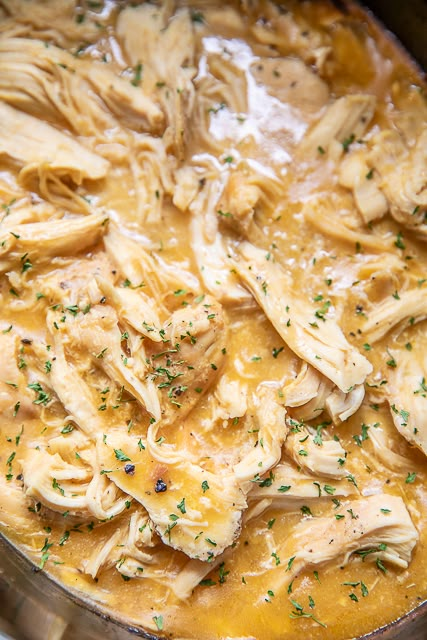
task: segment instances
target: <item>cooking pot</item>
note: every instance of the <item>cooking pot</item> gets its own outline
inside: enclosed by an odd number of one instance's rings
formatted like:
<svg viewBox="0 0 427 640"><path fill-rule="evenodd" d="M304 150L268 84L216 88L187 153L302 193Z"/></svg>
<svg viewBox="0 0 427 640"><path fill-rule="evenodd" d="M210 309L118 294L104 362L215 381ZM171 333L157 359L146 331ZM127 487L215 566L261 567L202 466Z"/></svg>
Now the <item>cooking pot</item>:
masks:
<svg viewBox="0 0 427 640"><path fill-rule="evenodd" d="M89 640L123 640L137 637L149 640L162 640L162 636L154 635L140 628L131 626L117 614L111 612L77 592L67 588L45 573L13 543L0 533L0 640ZM427 48L425 42L427 31L427 0L372 0L364 3L374 14L398 39L411 54L422 69L427 70ZM362 640L427 640L427 599L401 618L364 636ZM340 0L333 0L341 9L344 5Z"/></svg>

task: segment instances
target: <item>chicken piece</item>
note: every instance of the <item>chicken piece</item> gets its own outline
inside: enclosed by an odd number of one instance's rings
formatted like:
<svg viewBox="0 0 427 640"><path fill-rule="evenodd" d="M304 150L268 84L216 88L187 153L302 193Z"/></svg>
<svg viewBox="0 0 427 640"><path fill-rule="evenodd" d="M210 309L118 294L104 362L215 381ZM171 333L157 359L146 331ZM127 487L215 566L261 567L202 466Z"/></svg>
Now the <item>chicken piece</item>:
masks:
<svg viewBox="0 0 427 640"><path fill-rule="evenodd" d="M251 304L251 295L240 285L238 277L232 272L231 267L221 234L217 231L218 219L218 214L214 213L221 185L212 183L201 192L191 205L192 219L190 225L191 245L205 288L222 303L241 304Z"/></svg>
<svg viewBox="0 0 427 640"><path fill-rule="evenodd" d="M23 261L28 257L35 262L47 260L55 256L76 255L77 251L82 251L95 244L106 231L108 227L108 218L101 214L96 214L85 217L72 218L16 225L0 233L0 272L5 271L18 265L22 266Z"/></svg>
<svg viewBox="0 0 427 640"><path fill-rule="evenodd" d="M38 500L44 505L56 512L62 513L67 510L74 515L89 515L86 498L86 492L92 476L91 470L82 465L66 463L58 454L51 455L40 449L28 449L25 457L22 461L22 471L24 480L25 494Z"/></svg>
<svg viewBox="0 0 427 640"><path fill-rule="evenodd" d="M319 155L319 149L331 153L338 158L350 144L364 134L375 112L376 101L375 96L359 94L353 94L339 98L328 107L320 120L305 136L299 147L299 151L302 156L307 155L311 157Z"/></svg>
<svg viewBox="0 0 427 640"><path fill-rule="evenodd" d="M150 286L150 282L151 278L147 278L147 274L155 271L155 264L153 259L143 246L136 241L122 234L114 223L110 223L108 232L104 238L104 243L106 251L112 263L116 265L123 277L129 281L131 286L139 286L143 284Z"/></svg>
<svg viewBox="0 0 427 640"><path fill-rule="evenodd" d="M375 458L379 460L385 467L399 473L410 473L412 470L412 461L410 457L403 455L402 446L401 442L396 441L395 426L391 414L388 419L383 413L381 417L381 422L378 421L378 412L364 404L362 418L364 423L373 428L369 428L369 439L372 445Z"/></svg>
<svg viewBox="0 0 427 640"><path fill-rule="evenodd" d="M42 41L28 38L9 37L0 40L0 98L10 105L57 126L66 127L72 132L81 135L104 139L106 130L114 129L118 125L115 120L95 97L90 86L81 75L81 69L93 69L93 63L88 64L66 51L51 44L47 47Z"/></svg>
<svg viewBox="0 0 427 640"><path fill-rule="evenodd" d="M102 469L115 484L142 504L147 510L157 532L165 544L182 551L190 557L208 561L222 553L226 548L232 544L239 532L242 512L246 507L245 499L233 476L226 472L214 474L189 461L183 451L168 463L160 462L151 456L147 448L141 448L138 437L133 437L118 431L111 431L104 442L99 441L98 448ZM161 444L156 447L161 450Z"/></svg>
<svg viewBox="0 0 427 640"><path fill-rule="evenodd" d="M257 20L251 28L251 32L259 43L272 46L283 55L292 55L303 60L308 64L312 64L316 62L322 50L329 44L330 40L325 30L315 29L312 23L308 23L301 14L297 16L291 11L284 12L273 2L263 4L263 21Z"/></svg>
<svg viewBox="0 0 427 640"><path fill-rule="evenodd" d="M235 171L231 175L222 194L221 199L218 205L218 211L222 212L224 218L224 222L226 222L243 234L247 233L255 213L255 208L259 201L261 196L261 190L257 185L252 183L250 174L246 174L242 171Z"/></svg>
<svg viewBox="0 0 427 640"><path fill-rule="evenodd" d="M60 178L69 177L79 186L84 179L96 180L106 176L109 168L109 162L88 150L77 141L38 119L17 110L4 103L0 103L0 153L5 154L16 161L20 165L24 165L26 178L30 174L36 174L41 168L48 169Z"/></svg>
<svg viewBox="0 0 427 640"><path fill-rule="evenodd" d="M165 7L160 8L149 4L143 4L136 8L128 7L121 11L117 23L117 34L123 42L125 51L134 66L141 65L144 70L141 85L146 94L157 93L158 100L162 104L169 125L164 137L167 144L169 138L178 157L182 159L187 127L187 121L193 107L194 91L192 80L196 73L194 65L195 49L195 42L191 18L188 8L180 9L168 22Z"/></svg>
<svg viewBox="0 0 427 640"><path fill-rule="evenodd" d="M65 409L72 419L88 437L95 439L97 434L103 430L103 423L91 392L90 388L83 380L74 364L68 362L65 356L62 340L62 336L57 330L52 333L54 345L54 350L49 377L50 383L54 391L63 405ZM48 314L47 321L49 327L53 324L53 314Z"/></svg>
<svg viewBox="0 0 427 640"><path fill-rule="evenodd" d="M142 91L141 87L133 85L123 78L117 76L100 64L92 64L86 71L82 69L82 73L94 87L97 94L101 96L110 111L131 128L137 131L149 131L159 134L164 128L164 114L156 103Z"/></svg>
<svg viewBox="0 0 427 640"><path fill-rule="evenodd" d="M60 329L56 332L61 332L75 345L80 349L84 349L105 372L109 377L123 387L137 399L156 420L160 419L160 405L156 388L149 376L142 382L135 374L130 359L125 363L125 357L121 348L122 336L117 323L118 319L112 308L107 306L97 305L92 307L87 314L79 313L66 323L57 322Z"/></svg>
<svg viewBox="0 0 427 640"><path fill-rule="evenodd" d="M345 516L337 522L335 516L303 519L295 528L291 536L277 552L282 557L294 557L290 571L273 569L274 573L271 577L271 587L276 593L304 570L326 564L336 560L339 566L345 566L353 555L360 555L363 560L373 562L379 560L390 563L399 568L407 568L411 559L411 555L419 537L405 504L401 497L384 494L379 494L341 504L340 514Z"/></svg>
<svg viewBox="0 0 427 640"><path fill-rule="evenodd" d="M219 564L227 559L228 553L226 550L221 556L214 559L208 563L197 560L189 560L180 572L175 576L170 585L171 590L180 601L185 601L191 596L194 590L208 574L216 568Z"/></svg>
<svg viewBox="0 0 427 640"><path fill-rule="evenodd" d="M389 252L393 245L393 241L391 237L382 237L372 232L363 232L349 228L343 222L335 213L334 206L332 202L325 202L318 198L314 198L306 203L303 208L303 213L305 220L309 222L326 237L330 237L341 242L349 243L352 247L359 246L367 250L379 252Z"/></svg>
<svg viewBox="0 0 427 640"><path fill-rule="evenodd" d="M183 289L196 295L200 294L200 283L196 276L182 267L182 263L178 263L166 261L154 253L149 252L138 242L120 233L116 225L110 224L108 234L103 238L107 254L112 263L116 266L124 278L130 283L130 287L143 287L147 296L155 301L156 307L164 318L169 317L170 311L164 304L164 300L172 291Z"/></svg>
<svg viewBox="0 0 427 640"><path fill-rule="evenodd" d="M346 394L332 384L326 377L309 365L303 363L297 378L283 389L285 407L293 407L292 416L301 421L311 420L317 417L326 409L334 422L344 421L354 414L360 406L364 397L364 385L357 385Z"/></svg>
<svg viewBox="0 0 427 640"><path fill-rule="evenodd" d="M92 431L89 438L80 431L75 429L66 436L62 435L49 439L47 446L47 452L51 455L58 454L63 462L72 466L75 462L78 454L78 459L88 467L92 469L92 478L87 486L85 495L86 507L91 516L103 521L109 520L128 508L129 496L121 492L116 485L109 480L105 475L101 475L94 443L101 432L107 430L108 426L104 424L104 429L100 428L97 433Z"/></svg>
<svg viewBox="0 0 427 640"><path fill-rule="evenodd" d="M69 464L73 464L76 459L76 451L82 461L89 464L93 455L93 440L78 429L76 429L70 416L67 416L66 422L69 429L69 433L56 436L49 438L46 449L49 454L59 454L63 461Z"/></svg>
<svg viewBox="0 0 427 640"><path fill-rule="evenodd" d="M162 424L171 424L177 419L183 420L202 396L212 385L218 376L225 360L223 351L227 343L227 328L225 315L221 306L215 299L205 295L200 302L175 311L165 323L161 332L162 344L147 345L147 353L151 356L152 366L150 375L161 395Z"/></svg>
<svg viewBox="0 0 427 640"><path fill-rule="evenodd" d="M369 314L368 318L363 326L363 334L366 335L370 343L374 343L382 338L391 330L404 321L411 319L411 325L412 325L425 319L427 315L427 290L418 288L399 293L399 298L397 299L391 296L375 304ZM402 323L401 330L406 327Z"/></svg>
<svg viewBox="0 0 427 640"><path fill-rule="evenodd" d="M287 58L278 57L272 58L261 58L251 66L251 73L257 81L266 87L268 93L284 103L288 104L308 116L312 116L328 103L329 91L327 84L309 67L300 59L291 57Z"/></svg>
<svg viewBox="0 0 427 640"><path fill-rule="evenodd" d="M287 410L277 402L277 392L270 388L260 386L254 398L254 428L258 429L257 440L253 448L233 469L236 478L246 492L250 490L251 484L247 481L253 481L273 468L280 460L283 444L287 435L288 427L285 420Z"/></svg>
<svg viewBox="0 0 427 640"><path fill-rule="evenodd" d="M20 32L43 39L49 43L54 42L64 48L70 47L77 43L84 42L88 43L93 42L99 38L99 26L92 20L76 21L76 6L73 0L46 0L33 6L28 5L27 0L7 0L7 13L14 25L20 25Z"/></svg>
<svg viewBox="0 0 427 640"><path fill-rule="evenodd" d="M397 352L390 350L391 357L395 358L397 366L389 369L388 382L384 389L390 406L392 418L397 429L406 440L419 448L427 455L427 428L425 418L425 413L427 402L427 358L424 350L425 340L418 342L417 352L409 351L404 349Z"/></svg>
<svg viewBox="0 0 427 640"><path fill-rule="evenodd" d="M353 347L346 340L340 328L334 319L324 317L326 312L313 309L294 292L292 280L280 265L266 258L265 252L246 242L238 247L239 259L234 261L235 267L239 275L251 291L260 306L286 344L300 357L329 378L345 394L353 387L363 383L366 377L372 370L371 364Z"/></svg>
<svg viewBox="0 0 427 640"><path fill-rule="evenodd" d="M283 402L286 407L304 407L304 417L300 417L301 420L308 420L317 417L324 409L323 400L330 392L334 385L315 369L303 361L299 372L296 378L283 388ZM307 405L311 405L313 400L316 406L314 408L310 407L306 410Z"/></svg>
<svg viewBox="0 0 427 640"><path fill-rule="evenodd" d="M136 560L141 572L146 570L146 565L156 564L156 558L151 549L154 545L152 533L148 517L143 508L131 514L130 519L122 522L120 526L107 541L103 540L95 549L88 558L83 559L81 567L84 573L90 575L95 579L100 572L115 566L120 573L127 575L125 563L131 559Z"/></svg>
<svg viewBox="0 0 427 640"><path fill-rule="evenodd" d="M13 106L56 123L64 120L69 129L80 135L94 135L97 139L106 140L105 130L117 128L119 122L137 131L149 131L159 134L164 128L164 116L158 105L143 92L141 88L118 76L106 64L81 59L64 50L54 46L45 47L41 41L24 38L5 38L0 43L0 98ZM102 98L104 105L96 99L92 89ZM107 109L113 114L112 118Z"/></svg>
<svg viewBox="0 0 427 640"><path fill-rule="evenodd" d="M365 389L363 384L357 385L346 394L337 388L335 388L325 401L325 408L336 425L339 421L343 422L356 413L363 401L365 396Z"/></svg>
<svg viewBox="0 0 427 640"><path fill-rule="evenodd" d="M282 509L284 508L293 509L298 508L299 502L303 503L308 500L316 500L320 498L345 497L359 493L353 484L344 479L332 479L326 476L310 475L299 470L287 462L281 462L275 467L271 477L272 482L259 481L254 484L247 498L250 504L254 501L268 499L268 506Z"/></svg>
<svg viewBox="0 0 427 640"><path fill-rule="evenodd" d="M427 236L427 225L425 221L425 209L427 205L427 127L424 127L414 147L409 151L397 131L389 130L383 131L375 136L372 142L372 148L368 156L368 163L380 176L380 186L389 202L391 215L399 222L415 232L424 240Z"/></svg>
<svg viewBox="0 0 427 640"><path fill-rule="evenodd" d="M343 478L347 473L344 467L346 456L346 451L341 445L339 441L325 437L325 432L322 430L322 437L312 435L307 428L300 426L292 428L285 442L285 452L293 459L296 464L304 469L317 475L326 476L334 478ZM292 425L293 421L289 420Z"/></svg>
<svg viewBox="0 0 427 640"><path fill-rule="evenodd" d="M163 339L159 333L161 324L157 313L153 305L152 300L140 290L133 290L128 287L124 288L114 287L109 281L104 278L98 277L96 280L99 287L106 297L109 303L113 305L117 312L120 319L126 322L138 332L153 341L159 342Z"/></svg>
<svg viewBox="0 0 427 640"><path fill-rule="evenodd" d="M388 204L387 200L382 192L379 188L373 175L373 170L369 169L364 152L356 151L345 158L341 163L339 171L339 180L340 184L352 190L356 205L361 214L366 225L375 220L382 218L388 212Z"/></svg>
<svg viewBox="0 0 427 640"><path fill-rule="evenodd" d="M243 417L246 413L248 406L248 392L247 385L238 380L229 379L226 374L222 374L214 392L214 396L216 401L215 414L215 419L226 420Z"/></svg>
<svg viewBox="0 0 427 640"><path fill-rule="evenodd" d="M190 166L184 166L175 171L175 185L173 197L173 204L179 209L184 212L187 211L191 203L196 197L201 185L200 186L199 178L195 170Z"/></svg>

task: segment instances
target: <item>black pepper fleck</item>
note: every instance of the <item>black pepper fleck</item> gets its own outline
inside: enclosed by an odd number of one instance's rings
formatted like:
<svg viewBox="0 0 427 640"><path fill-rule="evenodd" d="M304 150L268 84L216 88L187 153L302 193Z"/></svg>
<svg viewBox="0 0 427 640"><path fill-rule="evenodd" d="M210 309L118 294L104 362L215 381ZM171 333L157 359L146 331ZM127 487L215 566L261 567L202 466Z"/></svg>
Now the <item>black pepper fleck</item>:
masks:
<svg viewBox="0 0 427 640"><path fill-rule="evenodd" d="M155 490L155 492L158 493L164 492L167 490L167 486L165 482L160 478L156 481Z"/></svg>
<svg viewBox="0 0 427 640"><path fill-rule="evenodd" d="M134 475L135 471L135 465L133 464L126 464L124 468L125 473L129 475Z"/></svg>

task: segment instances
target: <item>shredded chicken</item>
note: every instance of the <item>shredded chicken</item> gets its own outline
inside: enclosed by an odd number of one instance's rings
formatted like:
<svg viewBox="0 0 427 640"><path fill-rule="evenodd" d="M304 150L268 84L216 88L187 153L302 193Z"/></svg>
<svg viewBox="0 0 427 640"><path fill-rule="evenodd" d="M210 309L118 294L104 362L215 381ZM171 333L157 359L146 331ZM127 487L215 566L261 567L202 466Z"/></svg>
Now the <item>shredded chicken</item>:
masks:
<svg viewBox="0 0 427 640"><path fill-rule="evenodd" d="M293 509L308 500L316 500L320 498L343 497L351 496L358 493L354 485L343 479L332 479L328 476L317 475L310 475L301 470L297 470L294 466L286 462L282 462L274 468L272 482L255 482L251 491L248 495L248 502L268 499L268 506L277 507L283 509Z"/></svg>
<svg viewBox="0 0 427 640"><path fill-rule="evenodd" d="M425 208L427 204L427 179L426 164L427 128L423 128L416 143L412 149L408 149L397 131L385 130L375 136L372 142L372 148L368 156L368 162L373 169L378 172L380 177L379 184L389 202L391 214L396 220L415 232L423 239L427 234L427 226L425 222Z"/></svg>
<svg viewBox="0 0 427 640"><path fill-rule="evenodd" d="M292 282L287 274L278 264L266 259L266 253L245 242L239 248L239 259L235 261L235 266L239 274L254 295L258 303L283 339L297 355L317 369L333 382L342 392L347 392L355 385L361 384L372 370L370 363L353 347L347 342L339 327L333 318L325 318L326 311L321 313L322 317L316 322L316 310L312 308L294 292Z"/></svg>
<svg viewBox="0 0 427 640"><path fill-rule="evenodd" d="M82 312L78 314L66 324L64 323L58 331L62 331L62 340L68 340L78 348L85 350L91 357L105 372L109 377L130 392L156 419L160 419L160 406L157 391L153 382L147 376L145 380L140 380L133 369L130 359L126 360L121 347L122 337L117 323L118 319L112 308L99 305L91 308L87 315ZM55 330L55 321L52 317L52 324Z"/></svg>
<svg viewBox="0 0 427 640"><path fill-rule="evenodd" d="M152 365L151 376L161 395L162 423L166 424L183 419L200 399L201 395L207 392L219 374L225 361L224 352L227 341L227 329L226 320L221 305L211 296L202 296L202 300L177 311L166 321L161 334L162 341L150 350Z"/></svg>
<svg viewBox="0 0 427 640"><path fill-rule="evenodd" d="M427 391L425 258L420 241L427 237L426 108L416 71L387 44L350 3L243 0L216 6L209 1L77 2L73 0L0 0L0 496L0 527L56 579L73 586L136 627L167 637L269 639L303 636L333 617L327 599L340 600L342 635L369 633L371 622L403 615L423 590L422 552L426 542L423 454L427 455L424 416ZM357 608L341 587L360 579L361 595ZM288 588L295 610L290 616L279 605ZM387 600L388 613L370 616L381 596ZM394 567L404 600L391 585L388 563Z"/></svg>
<svg viewBox="0 0 427 640"><path fill-rule="evenodd" d="M17 110L1 102L0 107L0 153L5 154L24 167L20 174L23 181L27 180L34 175L40 175L44 171L49 171L61 178L68 176L77 184L81 184L84 179L96 180L104 177L108 171L109 163L99 156L88 150L77 141L38 119Z"/></svg>
<svg viewBox="0 0 427 640"><path fill-rule="evenodd" d="M297 575L306 569L325 564L339 558L340 566L345 566L351 558L359 556L365 561L373 562L378 560L390 563L401 568L406 568L411 560L411 555L419 536L406 507L401 497L384 494L379 494L343 504L338 512L344 516L338 523L335 516L303 519L295 529L291 537L286 543L286 551L290 551L293 560L291 569L288 573L283 569L274 571L276 575L271 578L274 591L278 590L291 581ZM279 555L286 557L283 549L278 549Z"/></svg>
<svg viewBox="0 0 427 640"><path fill-rule="evenodd" d="M185 455L179 455L168 463L153 459L147 449L140 447L137 439L116 431L109 433L104 443L100 442L98 448L102 468L111 480L124 491L132 496L146 508L157 532L165 544L184 551L189 557L198 558L205 561L217 556L232 544L239 532L242 511L246 506L246 502L233 476L225 472L212 473L187 460ZM162 443L156 445L161 454Z"/></svg>
<svg viewBox="0 0 427 640"><path fill-rule="evenodd" d="M285 451L292 458L296 464L309 471L317 475L341 478L348 474L345 468L346 452L340 442L330 438L323 431L322 426L317 436L311 434L307 428L298 425L292 427L285 443Z"/></svg>
<svg viewBox="0 0 427 640"><path fill-rule="evenodd" d="M136 8L128 7L120 13L117 28L118 35L123 40L125 50L133 65L142 65L144 69L142 88L150 94L157 89L157 99L162 104L169 125L166 135L178 156L182 158L187 121L191 114L194 96L192 79L196 72L194 65L194 40L192 23L188 9L182 9L169 21L166 7L159 8L148 4L144 4Z"/></svg>
<svg viewBox="0 0 427 640"><path fill-rule="evenodd" d="M98 214L84 217L49 221L15 225L0 233L0 270L4 271L18 265L22 268L23 261L28 257L35 262L40 262L48 260L55 256L65 256L75 252L76 244L81 251L95 244L108 229L108 218L104 215Z"/></svg>
<svg viewBox="0 0 427 640"><path fill-rule="evenodd" d="M412 325L425 319L427 311L426 302L426 290L422 289L413 289L400 293L398 299L391 296L378 303L372 308L366 321L363 326L363 332L368 338L370 342L375 342L381 339L390 331L396 327L400 327L400 331L405 328L404 321L409 320Z"/></svg>
<svg viewBox="0 0 427 640"><path fill-rule="evenodd" d="M373 172L367 164L364 152L356 151L343 160L340 167L339 179L341 184L346 187L353 190L356 205L362 216L365 223L368 224L373 221L381 218L388 212L388 203L386 198L376 183Z"/></svg>
<svg viewBox="0 0 427 640"><path fill-rule="evenodd" d="M122 524L107 541L102 541L89 557L84 559L82 563L84 573L91 575L93 579L101 572L113 566L123 575L130 577L146 577L147 569L150 575L150 565L157 563L153 548L156 544L147 514L140 507L139 510L132 513L130 519ZM137 564L133 571L132 561Z"/></svg>
<svg viewBox="0 0 427 640"><path fill-rule="evenodd" d="M357 141L365 132L374 114L376 103L375 97L371 95L354 94L341 97L329 106L320 120L308 133L304 138L300 146L299 153L312 155L319 154L319 148L335 157L340 156L343 152L353 141Z"/></svg>
<svg viewBox="0 0 427 640"><path fill-rule="evenodd" d="M261 387L257 391L255 410L254 428L257 432L257 439L253 449L233 468L237 480L248 488L247 482L253 480L266 473L280 461L282 446L287 435L287 426L285 421L286 411L278 402L277 395L273 390Z"/></svg>
<svg viewBox="0 0 427 640"><path fill-rule="evenodd" d="M404 438L421 449L427 456L427 433L424 416L427 399L427 364L424 354L424 350L420 349L418 353L414 354L405 349L398 352L389 350L397 365L391 369L386 390L386 395L390 405L390 410L395 426Z"/></svg>
<svg viewBox="0 0 427 640"><path fill-rule="evenodd" d="M365 393L363 385L357 385L346 394L337 388L322 374L307 363L303 363L297 377L283 389L285 407L293 407L292 415L299 420L305 421L317 418L326 409L334 422L345 421L357 411L363 401Z"/></svg>

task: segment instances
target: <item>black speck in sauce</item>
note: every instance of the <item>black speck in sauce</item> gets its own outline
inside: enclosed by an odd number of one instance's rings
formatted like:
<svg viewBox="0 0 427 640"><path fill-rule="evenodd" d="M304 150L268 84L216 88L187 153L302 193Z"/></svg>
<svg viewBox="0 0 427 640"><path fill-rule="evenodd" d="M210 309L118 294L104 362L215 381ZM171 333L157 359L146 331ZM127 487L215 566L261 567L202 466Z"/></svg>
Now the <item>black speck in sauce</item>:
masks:
<svg viewBox="0 0 427 640"><path fill-rule="evenodd" d="M133 464L126 464L124 468L125 473L129 475L134 475L135 469L135 465Z"/></svg>
<svg viewBox="0 0 427 640"><path fill-rule="evenodd" d="M167 486L165 482L160 478L156 481L155 490L155 492L158 493L164 492L167 490Z"/></svg>

